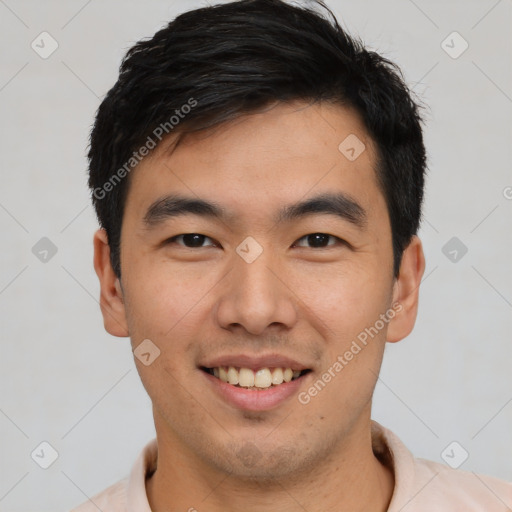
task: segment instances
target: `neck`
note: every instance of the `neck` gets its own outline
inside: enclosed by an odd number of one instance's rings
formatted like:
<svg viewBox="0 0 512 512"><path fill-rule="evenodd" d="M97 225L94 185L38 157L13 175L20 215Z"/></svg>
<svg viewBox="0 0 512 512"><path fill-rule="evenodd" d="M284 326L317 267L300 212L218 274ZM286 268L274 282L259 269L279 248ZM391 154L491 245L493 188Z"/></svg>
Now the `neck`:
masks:
<svg viewBox="0 0 512 512"><path fill-rule="evenodd" d="M391 498L394 485L394 478L391 470L380 463L372 451L369 416L362 427L351 433L350 439L345 439L341 446L334 447L330 456L309 467L300 475L295 474L286 478L268 480L264 481L245 478L222 472L200 459L175 439L165 424L157 422L158 460L157 470L145 481L151 510L171 512L185 511L234 512L249 509L253 512L262 512L272 509L284 512L295 512L307 510L321 510L325 512L348 510L355 512L386 512Z"/></svg>

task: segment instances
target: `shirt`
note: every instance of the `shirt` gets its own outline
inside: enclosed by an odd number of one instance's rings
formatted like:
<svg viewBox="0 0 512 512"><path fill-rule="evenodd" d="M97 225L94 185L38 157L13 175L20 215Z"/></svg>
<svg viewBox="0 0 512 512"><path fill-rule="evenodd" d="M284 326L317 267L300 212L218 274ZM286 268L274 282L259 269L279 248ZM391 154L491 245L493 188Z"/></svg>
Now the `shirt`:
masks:
<svg viewBox="0 0 512 512"><path fill-rule="evenodd" d="M372 420L372 443L373 451L378 459L393 470L395 482L394 491L387 512L510 512L512 508L512 483L492 477L452 468L443 464L415 457L394 433ZM144 448L135 463L129 476L106 489L70 512L95 512L99 509L103 512L151 512L147 497L145 484L146 476L154 471L157 454L157 442L154 438ZM453 451L448 451L448 457L455 456Z"/></svg>

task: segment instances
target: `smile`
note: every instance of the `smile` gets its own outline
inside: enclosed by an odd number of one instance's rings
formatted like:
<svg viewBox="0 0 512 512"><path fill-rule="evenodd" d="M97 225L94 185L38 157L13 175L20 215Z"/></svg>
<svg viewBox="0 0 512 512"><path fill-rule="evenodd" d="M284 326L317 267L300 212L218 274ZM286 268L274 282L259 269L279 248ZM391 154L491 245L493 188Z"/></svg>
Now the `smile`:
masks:
<svg viewBox="0 0 512 512"><path fill-rule="evenodd" d="M289 367L285 368L280 367L270 368L266 367L255 370L246 367L224 366L220 366L212 368L201 367L201 369L207 373L217 378L221 381L236 387L257 390L280 386L281 384L290 382L311 371L309 369L303 370L295 370Z"/></svg>

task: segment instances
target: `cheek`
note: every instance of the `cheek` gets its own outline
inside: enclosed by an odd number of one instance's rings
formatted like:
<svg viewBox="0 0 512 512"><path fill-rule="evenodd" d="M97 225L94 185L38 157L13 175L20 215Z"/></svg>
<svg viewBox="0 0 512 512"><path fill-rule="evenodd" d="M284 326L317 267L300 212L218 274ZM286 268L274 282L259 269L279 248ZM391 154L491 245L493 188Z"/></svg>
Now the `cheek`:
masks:
<svg viewBox="0 0 512 512"><path fill-rule="evenodd" d="M162 263L147 262L143 265L134 266L132 272L128 274L129 278L127 289L127 314L130 324L130 333L158 339L172 338L174 333L196 326L201 309L201 302L215 284L214 276L204 268L188 268Z"/></svg>
<svg viewBox="0 0 512 512"><path fill-rule="evenodd" d="M338 345L346 344L360 332L374 323L387 308L390 294L389 283L383 281L382 276L375 273L371 267L367 266L349 264L322 268L319 266L301 274L300 280L296 278L292 288L305 306L303 310L305 315L309 316L310 322L329 340Z"/></svg>

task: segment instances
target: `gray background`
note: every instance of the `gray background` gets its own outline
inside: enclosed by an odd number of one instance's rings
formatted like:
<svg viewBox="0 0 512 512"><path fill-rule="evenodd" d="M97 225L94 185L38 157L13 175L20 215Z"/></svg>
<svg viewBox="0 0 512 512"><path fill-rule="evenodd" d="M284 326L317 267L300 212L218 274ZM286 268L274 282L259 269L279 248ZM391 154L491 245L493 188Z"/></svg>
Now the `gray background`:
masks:
<svg viewBox="0 0 512 512"><path fill-rule="evenodd" d="M135 369L128 339L110 337L104 330L98 302L99 286L92 265L92 235L97 225L86 185L86 145L93 116L104 94L114 84L121 56L138 39L149 36L178 13L206 2L188 1L56 1L0 0L0 111L1 143L0 230L2 235L0 277L1 350L0 443L0 511L51 511L68 509L126 475L143 445L154 435L150 405ZM375 396L374 418L398 434L415 455L442 462L442 453L453 440L459 443L449 454L459 464L466 450L470 455L460 468L512 480L512 380L511 373L512 341L512 235L511 119L512 115L511 0L433 1L419 0L363 1L327 0L346 28L402 67L407 82L429 107L425 139L430 159L422 233L427 262L417 326L409 338L388 348ZM30 456L43 440L49 442L60 455L48 469L42 469ZM46 30L60 46L47 60L40 57L30 46ZM457 59L447 55L441 43L456 30L470 46ZM43 261L31 250L45 236L58 248ZM469 249L454 262L453 247L442 248L454 236ZM454 53L461 50L461 40L451 37L446 42Z"/></svg>

